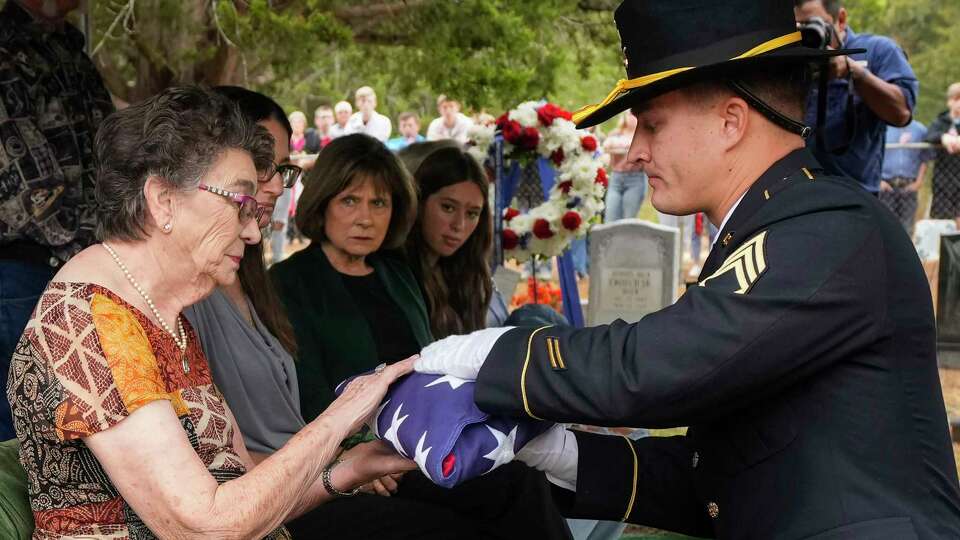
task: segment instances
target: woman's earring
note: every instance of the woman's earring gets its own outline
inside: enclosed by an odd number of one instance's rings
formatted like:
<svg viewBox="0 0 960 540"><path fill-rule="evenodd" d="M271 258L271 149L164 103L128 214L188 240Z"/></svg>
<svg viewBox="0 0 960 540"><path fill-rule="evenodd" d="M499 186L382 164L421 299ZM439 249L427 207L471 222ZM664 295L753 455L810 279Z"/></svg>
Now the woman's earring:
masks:
<svg viewBox="0 0 960 540"><path fill-rule="evenodd" d="M168 223L164 224L162 228L163 232L166 233L170 233L172 229L172 225L169 221Z"/></svg>

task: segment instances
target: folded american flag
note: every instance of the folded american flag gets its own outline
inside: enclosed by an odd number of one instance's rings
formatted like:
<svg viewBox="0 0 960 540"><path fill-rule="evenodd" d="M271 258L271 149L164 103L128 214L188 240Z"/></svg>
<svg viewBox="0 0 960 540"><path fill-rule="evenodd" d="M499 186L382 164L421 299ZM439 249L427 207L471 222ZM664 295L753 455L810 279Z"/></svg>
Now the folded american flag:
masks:
<svg viewBox="0 0 960 540"><path fill-rule="evenodd" d="M474 382L447 375L443 376L412 373L395 382L388 391L370 426L376 436L392 445L401 455L413 459L425 475L438 485L448 488L490 472L501 465L512 461L514 454L533 438L547 430L552 423L492 416L481 411L474 402ZM338 395L350 379L339 385L335 391Z"/></svg>

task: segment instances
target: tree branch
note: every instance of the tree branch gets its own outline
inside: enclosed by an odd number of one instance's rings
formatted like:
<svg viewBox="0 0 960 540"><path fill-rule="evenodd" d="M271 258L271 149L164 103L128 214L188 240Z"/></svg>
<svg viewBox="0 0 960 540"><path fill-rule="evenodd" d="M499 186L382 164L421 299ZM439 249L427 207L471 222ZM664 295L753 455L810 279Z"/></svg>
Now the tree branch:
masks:
<svg viewBox="0 0 960 540"><path fill-rule="evenodd" d="M336 8L333 13L336 18L348 23L356 19L368 19L373 17L396 16L410 9L425 4L427 0L401 0L393 2L385 2L377 4L347 6Z"/></svg>
<svg viewBox="0 0 960 540"><path fill-rule="evenodd" d="M615 10L617 3L609 0L596 0L590 1L586 0L582 0L577 3L577 8L582 11L611 12Z"/></svg>

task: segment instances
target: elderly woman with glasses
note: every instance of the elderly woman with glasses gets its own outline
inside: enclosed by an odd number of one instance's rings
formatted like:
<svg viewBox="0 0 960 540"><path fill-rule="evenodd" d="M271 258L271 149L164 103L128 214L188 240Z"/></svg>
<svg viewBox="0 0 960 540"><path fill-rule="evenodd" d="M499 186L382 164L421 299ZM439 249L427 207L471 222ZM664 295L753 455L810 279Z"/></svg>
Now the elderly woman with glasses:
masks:
<svg viewBox="0 0 960 540"><path fill-rule="evenodd" d="M288 538L283 522L335 496L386 474L412 469L415 465L380 446L364 445L333 460L340 442L359 427L377 407L391 381L410 370L408 361L381 368L351 384L342 395L275 453L255 467L229 407L215 384L195 331L180 313L185 307L234 282L247 245L259 243L257 187L272 180L273 141L266 130L247 120L229 99L199 87L174 88L106 118L97 135L99 226L101 243L87 248L64 266L45 290L12 358L8 390L38 538L90 537L183 538L205 537Z"/></svg>

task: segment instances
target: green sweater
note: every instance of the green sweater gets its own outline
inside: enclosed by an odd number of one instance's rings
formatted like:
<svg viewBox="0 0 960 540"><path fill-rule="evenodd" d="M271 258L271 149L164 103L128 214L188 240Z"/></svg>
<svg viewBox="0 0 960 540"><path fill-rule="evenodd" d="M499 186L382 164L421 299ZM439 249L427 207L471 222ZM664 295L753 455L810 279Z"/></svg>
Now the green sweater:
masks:
<svg viewBox="0 0 960 540"><path fill-rule="evenodd" d="M348 377L373 369L378 363L377 351L369 325L345 288L340 275L331 265L319 245L315 244L272 266L270 276L294 329L299 351L297 364L302 416L308 423L318 416L335 398L335 386ZM393 300L403 312L419 345L423 347L432 341L426 306L412 272L403 258L393 254L377 253L366 258Z"/></svg>

